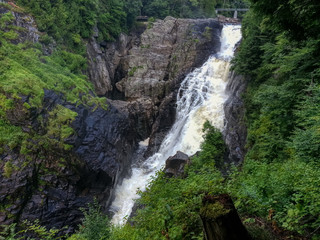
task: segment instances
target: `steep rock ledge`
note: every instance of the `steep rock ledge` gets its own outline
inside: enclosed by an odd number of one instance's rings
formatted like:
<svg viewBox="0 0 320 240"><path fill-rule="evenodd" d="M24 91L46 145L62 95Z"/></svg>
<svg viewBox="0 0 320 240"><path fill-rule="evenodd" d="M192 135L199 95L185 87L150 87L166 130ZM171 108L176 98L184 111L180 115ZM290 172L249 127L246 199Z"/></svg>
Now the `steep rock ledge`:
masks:
<svg viewBox="0 0 320 240"><path fill-rule="evenodd" d="M240 98L246 89L247 83L246 79L242 76L238 75L234 72L231 72L229 78L229 82L227 86L227 92L229 93L229 97L224 106L225 116L225 129L223 134L225 142L228 148L228 153L227 162L231 163L240 164L244 160L245 152L245 148L247 133L247 129L245 123L245 108L243 100Z"/></svg>
<svg viewBox="0 0 320 240"><path fill-rule="evenodd" d="M129 36L121 35L116 43L111 43L107 44L103 43L98 44L96 39L98 35L92 38L88 44L89 73L90 79L94 84L98 94L120 100L132 102L130 103L149 101L152 106L148 105L148 109L140 109L150 118L145 118L141 127L141 122L136 122L139 134L141 140L150 136L150 141L149 148L145 155L150 155L158 150L159 145L166 134L174 122L175 110L176 91L184 77L193 69L202 65L210 55L218 51L220 47L220 36L222 25L214 19L177 19L170 17L163 20L158 20L150 27L141 33L134 33ZM143 129L142 133L138 129Z"/></svg>

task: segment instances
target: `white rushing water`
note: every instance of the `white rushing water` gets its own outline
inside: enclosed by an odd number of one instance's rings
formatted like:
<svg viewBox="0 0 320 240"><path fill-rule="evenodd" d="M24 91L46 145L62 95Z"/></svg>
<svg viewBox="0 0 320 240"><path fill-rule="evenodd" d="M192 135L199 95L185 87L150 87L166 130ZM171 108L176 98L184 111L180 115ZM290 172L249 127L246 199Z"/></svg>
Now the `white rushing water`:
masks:
<svg viewBox="0 0 320 240"><path fill-rule="evenodd" d="M207 62L202 67L195 70L187 76L181 84L177 99L177 107L176 120L172 128L166 136L157 153L150 157L140 166L133 167L132 172L132 176L123 180L122 184L116 187L115 198L110 209L116 213L112 219L113 224L124 224L126 219L131 213L134 204L134 200L140 198L137 194L137 190L144 191L147 184L151 177L164 166L166 159L174 154L178 151L182 151L188 155L193 155L200 149L200 145L203 140L202 131L203 125L207 119L218 129L223 130L224 122L224 113L223 106L228 97L225 92L228 78L230 60L233 57L235 44L241 39L240 25L225 25L222 30L221 39L221 49L217 54L209 58Z"/></svg>

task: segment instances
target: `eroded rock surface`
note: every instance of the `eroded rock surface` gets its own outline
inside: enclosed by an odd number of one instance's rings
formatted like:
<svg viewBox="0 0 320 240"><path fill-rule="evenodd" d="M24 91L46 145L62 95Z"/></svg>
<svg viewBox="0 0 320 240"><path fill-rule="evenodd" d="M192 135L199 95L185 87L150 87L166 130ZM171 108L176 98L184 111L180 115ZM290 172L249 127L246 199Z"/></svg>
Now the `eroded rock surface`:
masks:
<svg viewBox="0 0 320 240"><path fill-rule="evenodd" d="M6 14L10 12L12 13L14 17L13 20L13 24L18 27L24 29L23 31L18 31L19 35L19 37L17 40L13 40L13 42L17 42L16 43L28 41L33 43L37 43L38 42L40 37L40 33L37 28L34 18L27 14L14 11L10 11L9 9L4 7L0 7L0 14ZM2 1L2 3L9 3L6 1Z"/></svg>
<svg viewBox="0 0 320 240"><path fill-rule="evenodd" d="M228 157L227 161L232 162L237 164L241 163L244 159L245 153L245 148L247 133L247 129L245 123L245 108L244 103L241 97L245 90L247 85L245 78L232 72L230 76L229 82L227 86L227 91L230 96L226 102L224 106L225 115L226 121L225 128L223 136L226 144L228 148Z"/></svg>
<svg viewBox="0 0 320 240"><path fill-rule="evenodd" d="M96 88L97 93L118 100L134 102L140 102L147 101L151 103L152 107L144 108L145 114L148 118L144 118L143 126L137 126L144 131L138 136L145 137L150 136L150 144L145 156L149 156L158 150L160 144L174 122L175 112L176 91L184 78L191 70L202 65L207 59L211 55L218 51L220 47L220 34L222 27L216 19L176 19L172 17L168 17L165 19L156 21L151 28L148 28L141 34L134 33L129 36L121 35L116 43L110 43L106 44L97 42L97 35L91 39L88 45L88 54L90 70L89 76ZM143 113L143 106L139 107Z"/></svg>

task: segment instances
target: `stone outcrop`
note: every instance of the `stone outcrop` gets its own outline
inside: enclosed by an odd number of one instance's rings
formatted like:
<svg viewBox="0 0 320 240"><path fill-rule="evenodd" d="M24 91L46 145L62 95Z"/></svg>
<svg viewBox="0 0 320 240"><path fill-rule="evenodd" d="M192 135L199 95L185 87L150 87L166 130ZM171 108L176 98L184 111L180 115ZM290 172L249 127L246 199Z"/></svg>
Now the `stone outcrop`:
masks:
<svg viewBox="0 0 320 240"><path fill-rule="evenodd" d="M137 102L150 101L152 104L152 112L145 108L145 115L151 118L146 119L144 136L150 136L150 144L145 156L149 156L158 150L159 145L174 122L175 112L176 91L180 83L191 70L202 65L210 55L218 51L220 47L220 34L222 27L216 19L176 19L168 16L166 19L154 22L152 27L145 26L146 31L141 31L143 27L129 36L122 34L116 43L97 43L98 34L89 41L87 54L89 61L89 72L90 80L94 83L97 93L115 99L124 101Z"/></svg>
<svg viewBox="0 0 320 240"><path fill-rule="evenodd" d="M82 105L76 106L65 101L60 94L45 90L43 109L39 109L30 114L29 125L39 128L37 120L40 114L44 119L49 111L59 104L77 112L78 116L71 124L76 133L65 142L73 146L72 151L66 151L62 149L53 147L50 152L46 152L45 160L35 152L28 155L33 159L27 159L22 155L13 151L8 151L0 155L0 204L7 207L0 215L1 223L9 224L13 221L20 221L25 219L32 221L39 219L43 225L60 229L64 226L69 226L68 231L73 231L80 222L82 214L79 208L84 208L95 198L102 204L106 206L110 201L114 187L119 177L129 171L132 155L137 146L137 132L135 119L144 118L133 105L134 111L128 111L129 107L109 100L107 110L100 108L94 110ZM4 171L7 161L15 168L10 176L5 176ZM24 121L19 124L26 124Z"/></svg>
<svg viewBox="0 0 320 240"><path fill-rule="evenodd" d="M188 156L185 153L178 151L175 155L170 157L166 160L166 164L164 170L166 176L171 177L176 177L183 176L184 172L184 167L189 164L190 164L190 160Z"/></svg>
<svg viewBox="0 0 320 240"><path fill-rule="evenodd" d="M18 39L12 41L16 43L28 41L33 43L37 43L39 40L41 34L40 33L37 28L34 18L29 15L19 11L11 11L7 8L5 7L0 7L0 15L10 12L14 15L13 21L13 25L14 25L23 29L25 30L21 31L18 31L19 35ZM2 3L7 3L7 1L2 1ZM13 6L10 7L14 8Z"/></svg>
<svg viewBox="0 0 320 240"><path fill-rule="evenodd" d="M229 82L227 86L227 90L229 97L224 106L225 116L226 120L225 125L225 129L223 134L225 142L228 148L228 154L227 161L237 164L241 163L243 161L245 154L245 148L247 133L245 122L245 108L244 103L241 97L245 90L247 85L247 81L243 76L235 74L234 72L230 72Z"/></svg>
<svg viewBox="0 0 320 240"><path fill-rule="evenodd" d="M113 92L115 95L116 90L114 87L114 82L119 78L123 77L125 73L121 73L121 62L123 58L127 55L130 48L133 37L130 37L125 34L120 34L120 35L116 42L106 43L107 42L98 43L95 36L98 37L98 35L94 35L89 41L87 45L88 69L88 74L90 79L94 84L97 95L107 95L109 92L109 96ZM116 96L114 98L120 98L122 97ZM120 92L117 94L121 96Z"/></svg>

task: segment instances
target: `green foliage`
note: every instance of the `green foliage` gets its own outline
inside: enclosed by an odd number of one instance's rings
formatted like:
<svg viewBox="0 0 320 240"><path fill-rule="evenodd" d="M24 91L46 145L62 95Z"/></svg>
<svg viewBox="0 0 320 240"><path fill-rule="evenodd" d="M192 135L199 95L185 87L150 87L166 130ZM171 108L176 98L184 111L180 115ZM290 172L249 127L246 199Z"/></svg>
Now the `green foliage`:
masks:
<svg viewBox="0 0 320 240"><path fill-rule="evenodd" d="M148 23L147 28L150 29L152 28L155 21L155 18L154 17L150 17L149 19L148 17Z"/></svg>
<svg viewBox="0 0 320 240"><path fill-rule="evenodd" d="M143 0L142 15L146 15L152 17L160 18L164 18L169 15L175 17L185 18L187 17L191 18L206 17L211 17L215 15L215 10L216 2L207 0L166 0Z"/></svg>
<svg viewBox="0 0 320 240"><path fill-rule="evenodd" d="M249 76L249 85L245 97L247 111L246 115L248 128L247 155L241 172L236 172L230 177L229 190L235 199L238 209L244 214L268 218L269 210L273 212L272 218L279 225L286 229L297 232L315 239L320 237L319 228L320 222L319 187L320 125L319 84L320 80L319 67L320 58L319 31L320 26L318 20L310 19L319 9L319 4L312 0L307 2L291 0L273 2L252 0L251 9L243 22L243 40L236 58L234 62L236 71Z"/></svg>
<svg viewBox="0 0 320 240"><path fill-rule="evenodd" d="M228 214L230 211L229 209L225 209L223 205L221 203L217 202L215 203L206 203L206 205L202 207L201 206L200 212L201 216L203 216L208 219L213 219L213 220L224 215Z"/></svg>
<svg viewBox="0 0 320 240"><path fill-rule="evenodd" d="M91 37L94 25L98 27L100 33L99 36L100 40L112 41L122 32L126 31L133 25L135 17L138 15L141 4L141 0L131 1L123 0L119 1L111 0L84 0L66 1L60 0L56 1L44 0L40 2L36 0L18 0L17 3L26 8L35 16L39 30L45 32L59 43L67 45L69 49L78 50L82 45L82 38L87 38ZM49 43L48 38L47 37L43 43Z"/></svg>
<svg viewBox="0 0 320 240"><path fill-rule="evenodd" d="M86 60L80 55L61 50L57 50L50 56L44 56L38 47L29 43L12 44L3 33L1 36L0 58L0 154L7 152L13 151L21 154L21 159L24 159L24 163L18 169L9 161L5 161L3 170L4 176L9 178L14 171L21 170L25 167L33 160L38 160L49 161L50 156L56 156L65 150L70 150L71 146L64 142L70 136L74 134L74 130L70 126L71 122L76 118L77 114L71 110L60 105L56 105L53 109L46 109L43 105L44 91L48 90L52 91L61 96L62 100L76 105L82 104L93 110L100 106L106 109L106 105L105 98L98 98L93 94L94 90L92 84L87 81L87 77L81 73L85 68ZM5 24L6 29L14 29L10 23L12 18L10 14L4 15L0 17L1 22ZM36 122L37 128L32 124Z"/></svg>
<svg viewBox="0 0 320 240"><path fill-rule="evenodd" d="M207 26L206 28L205 26L205 31L203 32L203 36L209 40L211 39L212 28L211 28Z"/></svg>
<svg viewBox="0 0 320 240"><path fill-rule="evenodd" d="M84 218L81 226L79 231L76 236L72 237L76 239L100 240L104 239L108 239L110 235L110 227L108 217L102 214L100 206L96 202L92 204L89 204L89 208L87 211L83 210L84 216ZM71 239L73 238L69 238L69 240Z"/></svg>
<svg viewBox="0 0 320 240"><path fill-rule="evenodd" d="M9 225L4 225L0 226L4 229L0 232L0 240L18 240L27 239L24 237L26 233L28 236L28 240L42 239L43 240L53 240L64 239L68 236L62 235L58 236L60 231L56 229L52 229L48 230L43 226L39 225L39 220L36 220L36 221L32 223L28 221L24 221L22 225L18 227L23 230L17 231L16 228L17 224L16 223Z"/></svg>
<svg viewBox="0 0 320 240"><path fill-rule="evenodd" d="M65 41L68 45L73 46L78 43L73 42L72 38L76 33L85 38L90 37L91 33L93 27L96 22L97 15L96 11L98 7L97 1L86 0L66 1L60 0L52 2L53 1L45 0L40 2L33 0L29 1L25 0L20 0L16 2L22 6L26 8L33 13L36 18L37 24L40 31L44 31L55 38L56 41L61 42Z"/></svg>
<svg viewBox="0 0 320 240"><path fill-rule="evenodd" d="M60 0L56 1L44 0L40 2L36 0L17 0L18 4L24 7L35 16L39 30L45 32L59 43L67 45L69 49L77 50L82 45L81 38L89 38L95 25L99 30L99 40L112 41L122 32L128 31L135 23L136 16L141 15L158 18L164 18L167 16L195 18L211 17L215 16L215 7L220 6L223 1L224 7L242 7L246 4L242 1L226 0L168 0L122 0L118 1L114 0L82 0L66 1ZM45 37L42 42L45 43L51 42Z"/></svg>
<svg viewBox="0 0 320 240"><path fill-rule="evenodd" d="M222 184L223 179L220 172L214 166L214 161L224 155L224 148L220 148L223 142L221 134L206 122L204 130L206 132L205 143L202 145L203 149L200 154L192 159L192 164L185 169L186 174L186 178L169 178L165 176L163 172L158 172L149 184L145 192L140 192L141 197L137 202L144 207L137 212L137 216L132 219L134 226L128 224L122 227L112 227L110 237L105 223L104 228L97 227L96 219L100 219L101 216L93 219L89 216L96 216L97 212L86 215L86 222L92 222L95 224L89 224L84 229L80 228L79 237L83 231L89 231L105 239L120 240L124 239L128 240L153 239L203 239L202 226L201 220L199 215L202 204L202 198L206 193L213 194L224 192ZM97 239L86 236L85 239ZM211 159L206 159L207 155ZM209 143L212 147L208 147Z"/></svg>
<svg viewBox="0 0 320 240"><path fill-rule="evenodd" d="M43 225L42 227L39 223L39 220L36 220L36 221L32 223L27 221L24 221L24 230L22 230L18 233L21 234L26 234L24 233L32 234L33 238L31 239L35 239L52 240L62 239L66 236L62 236L58 237L59 230L57 229L53 229L47 230Z"/></svg>
<svg viewBox="0 0 320 240"><path fill-rule="evenodd" d="M14 45L4 41L0 49L3 54L0 60L1 65L0 70L1 75L0 78L1 85L0 90L10 95L14 98L19 99L21 95L30 96L30 106L40 106L44 95L44 89L52 90L61 93L65 96L66 100L72 103L81 102L80 95L87 95L89 99L96 98L88 93L93 90L92 84L88 82L86 77L79 72L84 69L86 60L82 56L64 51L57 51L51 56L43 56L40 50L34 47L24 44ZM97 105L100 101L96 101Z"/></svg>
<svg viewBox="0 0 320 240"><path fill-rule="evenodd" d="M2 14L0 20L0 26L1 30L2 30L8 27L8 24L12 22L14 18L13 14L11 12L7 12L7 13Z"/></svg>
<svg viewBox="0 0 320 240"><path fill-rule="evenodd" d="M23 238L18 238L17 236L18 234L16 232L16 224L12 224L10 225L2 225L1 224L0 229L2 229L0 233L0 240L18 240Z"/></svg>
<svg viewBox="0 0 320 240"><path fill-rule="evenodd" d="M320 172L319 167L296 160L289 160L283 163L262 163L252 160L247 160L241 172L229 182L229 190L233 195L236 200L235 205L241 213L249 214L267 218L269 210L273 210L274 214L273 218L284 228L304 234L310 229L316 229L320 223L320 210L319 187L320 181L318 177Z"/></svg>
<svg viewBox="0 0 320 240"><path fill-rule="evenodd" d="M258 13L263 15L265 19L265 23L277 31L288 31L293 38L302 39L306 37L311 37L318 38L319 34L318 30L320 26L320 21L317 16L320 11L319 1L315 0L302 1L296 0L274 0L271 5L269 1L251 0L252 4L252 8Z"/></svg>
<svg viewBox="0 0 320 240"><path fill-rule="evenodd" d="M27 134L22 132L22 131L21 127L15 126L9 123L5 120L1 119L1 116L0 118L0 133L1 131L0 140L0 153L3 153L5 150L6 146L10 148L10 149L14 149L19 146L20 146L23 141L27 136Z"/></svg>
<svg viewBox="0 0 320 240"><path fill-rule="evenodd" d="M138 201L144 208L138 211L137 215L133 220L137 232L141 235L141 239L162 239L166 234L171 239L202 239L202 227L199 215L202 204L202 198L205 193L215 194L223 191L221 182L223 180L220 173L214 166L215 159L220 161L220 157L224 155L224 148L221 148L222 138L220 133L207 123L206 124L204 130L206 134L205 140L200 154L192 159L192 164L186 168L186 178L168 178L160 171L151 182L145 192L141 193L141 197Z"/></svg>
<svg viewBox="0 0 320 240"><path fill-rule="evenodd" d="M128 76L132 77L132 75L133 77L135 73L138 69L142 69L144 67L142 66L134 66L133 69L132 67L128 73Z"/></svg>
<svg viewBox="0 0 320 240"><path fill-rule="evenodd" d="M204 163L211 165L213 165L219 168L223 167L224 154L226 150L226 147L224 141L223 141L221 133L216 129L207 121L206 121L204 125L203 132L205 133L204 142L200 145L202 150L198 155L197 157L202 165ZM196 160L195 163L197 162Z"/></svg>
<svg viewBox="0 0 320 240"><path fill-rule="evenodd" d="M15 168L11 161L7 161L4 166L3 173L3 174L6 178L10 178L12 174L15 169Z"/></svg>
<svg viewBox="0 0 320 240"><path fill-rule="evenodd" d="M77 115L78 114L60 105L57 105L55 109L49 113L48 132L49 137L52 138L60 140L64 140L65 139L74 133L74 131L70 126L69 128L70 123L74 120Z"/></svg>

